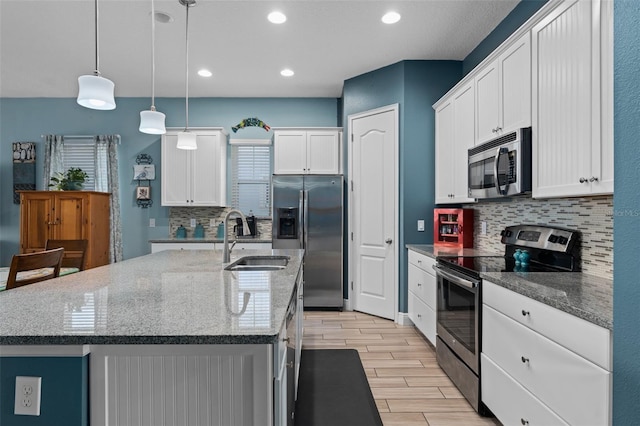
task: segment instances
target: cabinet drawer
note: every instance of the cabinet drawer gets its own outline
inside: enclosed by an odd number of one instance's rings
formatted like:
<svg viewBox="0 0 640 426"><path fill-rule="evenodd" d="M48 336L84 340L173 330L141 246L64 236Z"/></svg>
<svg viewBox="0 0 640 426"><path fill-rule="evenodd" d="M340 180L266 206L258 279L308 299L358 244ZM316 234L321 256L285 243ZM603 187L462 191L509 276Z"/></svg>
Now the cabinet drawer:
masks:
<svg viewBox="0 0 640 426"><path fill-rule="evenodd" d="M611 333L606 329L562 311L484 280L483 284L483 303L488 305L507 316L573 351L610 372L612 368L611 343Z"/></svg>
<svg viewBox="0 0 640 426"><path fill-rule="evenodd" d="M154 253L166 250L215 250L215 243L151 243L151 253Z"/></svg>
<svg viewBox="0 0 640 426"><path fill-rule="evenodd" d="M429 257L411 250L408 250L408 263L414 265L428 273L435 276L435 271L434 273L433 267L435 264L435 259Z"/></svg>
<svg viewBox="0 0 640 426"><path fill-rule="evenodd" d="M524 326L486 305L483 305L483 326L482 330L483 344L482 352L541 401L569 423L575 425L605 425L609 423L610 377L609 372L577 355L569 350Z"/></svg>
<svg viewBox="0 0 640 426"><path fill-rule="evenodd" d="M436 306L436 277L419 268L413 264L409 264L408 269L408 284L409 290L415 294L426 304L434 310Z"/></svg>
<svg viewBox="0 0 640 426"><path fill-rule="evenodd" d="M435 347L436 341L436 312L422 301L417 295L410 291L408 299L408 311L409 317L414 324L427 338Z"/></svg>
<svg viewBox="0 0 640 426"><path fill-rule="evenodd" d="M481 361L482 374L481 387L482 401L504 425L518 425L523 424L551 426L559 425L568 426L565 422L494 363L484 354L481 354Z"/></svg>

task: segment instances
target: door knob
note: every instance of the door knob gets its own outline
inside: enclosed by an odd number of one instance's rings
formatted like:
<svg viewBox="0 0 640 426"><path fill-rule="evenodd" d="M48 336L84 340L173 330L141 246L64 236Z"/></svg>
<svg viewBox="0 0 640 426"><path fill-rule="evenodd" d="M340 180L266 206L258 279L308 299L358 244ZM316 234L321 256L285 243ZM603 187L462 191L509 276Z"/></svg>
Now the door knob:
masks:
<svg viewBox="0 0 640 426"><path fill-rule="evenodd" d="M388 238L385 240L386 244L390 244L392 243L392 239L390 238Z"/></svg>

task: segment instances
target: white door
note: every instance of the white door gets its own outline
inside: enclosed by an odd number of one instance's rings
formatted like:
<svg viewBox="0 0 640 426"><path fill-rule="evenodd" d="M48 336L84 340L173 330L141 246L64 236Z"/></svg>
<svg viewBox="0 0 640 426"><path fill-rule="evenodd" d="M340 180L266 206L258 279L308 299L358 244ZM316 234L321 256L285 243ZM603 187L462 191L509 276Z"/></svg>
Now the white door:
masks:
<svg viewBox="0 0 640 426"><path fill-rule="evenodd" d="M351 292L353 309L389 319L395 319L397 307L398 279L397 275L398 249L398 209L397 184L398 164L397 160L398 144L398 105L393 105L349 117L350 141L350 173L351 185L350 198L351 202L350 227L352 234L350 241L350 276L352 284Z"/></svg>

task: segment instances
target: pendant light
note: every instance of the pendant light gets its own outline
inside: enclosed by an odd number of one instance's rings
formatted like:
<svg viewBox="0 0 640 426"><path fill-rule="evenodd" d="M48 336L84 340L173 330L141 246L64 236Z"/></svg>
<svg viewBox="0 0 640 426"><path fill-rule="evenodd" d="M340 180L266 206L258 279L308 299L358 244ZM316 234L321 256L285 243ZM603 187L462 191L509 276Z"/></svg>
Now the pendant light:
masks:
<svg viewBox="0 0 640 426"><path fill-rule="evenodd" d="M155 104L155 19L154 0L151 0L151 10L152 54L152 76L151 80L152 90L151 103L150 110L140 111L140 122L139 131L143 133L152 134L166 134L165 119L165 114L158 111L156 111Z"/></svg>
<svg viewBox="0 0 640 426"><path fill-rule="evenodd" d="M185 6L186 10L186 17L185 56L185 107L186 125L184 131L178 133L177 146L178 149L193 150L197 149L196 134L189 131L188 114L188 105L189 107L188 98L188 67L189 57L188 53L189 41L188 33L189 25L189 8L196 4L196 0L179 0L179 3Z"/></svg>
<svg viewBox="0 0 640 426"><path fill-rule="evenodd" d="M85 75L78 77L79 90L77 99L77 103L84 107L99 110L112 110L116 108L114 96L114 82L101 76L99 70L99 51L98 28L98 0L95 0L95 59L96 67L93 75Z"/></svg>

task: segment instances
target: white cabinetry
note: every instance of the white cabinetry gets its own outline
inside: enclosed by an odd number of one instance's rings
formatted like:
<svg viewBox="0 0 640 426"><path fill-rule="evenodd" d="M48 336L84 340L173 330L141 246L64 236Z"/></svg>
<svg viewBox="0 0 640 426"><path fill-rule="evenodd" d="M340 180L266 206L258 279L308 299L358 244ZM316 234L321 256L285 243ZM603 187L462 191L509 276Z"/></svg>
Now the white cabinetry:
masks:
<svg viewBox="0 0 640 426"><path fill-rule="evenodd" d="M436 301L436 279L434 270L433 269L436 260L409 249L408 254L408 287L409 291L408 306L408 316L414 324L435 347L436 341L436 314L437 310Z"/></svg>
<svg viewBox="0 0 640 426"><path fill-rule="evenodd" d="M611 335L608 330L483 280L483 344L481 361L483 374L482 381L482 400L503 424L532 424L607 425L611 424Z"/></svg>
<svg viewBox="0 0 640 426"><path fill-rule="evenodd" d="M215 243L184 243L176 242L174 243L151 243L151 253L154 253L167 250L212 250L216 249Z"/></svg>
<svg viewBox="0 0 640 426"><path fill-rule="evenodd" d="M475 77L476 105L475 109L476 119L476 144L482 143L495 137L518 128L531 126L531 52L530 35L528 31L524 36L514 42L496 59L480 70Z"/></svg>
<svg viewBox="0 0 640 426"><path fill-rule="evenodd" d="M162 183L162 206L226 206L226 159L227 136L221 128L193 128L189 130L197 135L197 150L184 150L176 148L177 135L182 129L178 130L172 129L162 136Z"/></svg>
<svg viewBox="0 0 640 426"><path fill-rule="evenodd" d="M474 87L472 82L461 87L438 107L435 114L436 127L435 162L436 200L437 204L469 202L475 202L475 199L468 197L468 154L467 150L473 146L474 142Z"/></svg>
<svg viewBox="0 0 640 426"><path fill-rule="evenodd" d="M340 158L342 131L337 129L298 129L274 130L274 174L339 174L341 170Z"/></svg>
<svg viewBox="0 0 640 426"><path fill-rule="evenodd" d="M604 194L613 192L613 141L612 118L613 114L612 51L612 1L600 0L565 0L532 28L533 67L533 196L541 198Z"/></svg>

